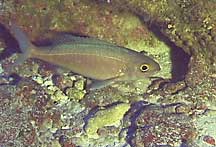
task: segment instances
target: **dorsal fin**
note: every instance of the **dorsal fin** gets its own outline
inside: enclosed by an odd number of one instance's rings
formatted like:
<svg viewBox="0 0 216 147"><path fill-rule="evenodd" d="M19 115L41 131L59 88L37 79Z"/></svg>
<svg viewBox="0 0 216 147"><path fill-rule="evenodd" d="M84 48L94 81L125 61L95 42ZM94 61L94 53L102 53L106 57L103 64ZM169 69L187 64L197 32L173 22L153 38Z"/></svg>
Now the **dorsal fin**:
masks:
<svg viewBox="0 0 216 147"><path fill-rule="evenodd" d="M56 34L55 32L53 36L52 34L52 37L50 41L52 45L55 45L67 43L82 44L97 44L104 45L113 46L117 46L117 45L110 43L106 41L101 40L96 38L84 36L76 36L69 33L64 33L60 32L62 33L57 32Z"/></svg>

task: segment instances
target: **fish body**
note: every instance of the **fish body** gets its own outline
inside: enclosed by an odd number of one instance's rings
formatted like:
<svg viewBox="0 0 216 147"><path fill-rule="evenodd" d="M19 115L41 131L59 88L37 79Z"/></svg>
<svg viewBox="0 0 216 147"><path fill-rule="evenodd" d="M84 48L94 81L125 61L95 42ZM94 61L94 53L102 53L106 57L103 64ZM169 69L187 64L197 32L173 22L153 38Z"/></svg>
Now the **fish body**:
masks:
<svg viewBox="0 0 216 147"><path fill-rule="evenodd" d="M38 47L34 46L29 40L25 34L20 28L13 24L12 23L10 30L12 34L18 42L19 46L21 49L22 53L18 61L22 63L24 61L28 58L35 58L43 60L66 69L68 69L75 73L82 75L95 81L98 81L90 88L97 89L109 85L116 81L123 81L134 80L151 76L154 73L160 70L160 67L158 63L149 57L143 54L124 47L118 46L98 39L87 37L80 37L67 34L62 34L53 40L52 44L50 46Z"/></svg>

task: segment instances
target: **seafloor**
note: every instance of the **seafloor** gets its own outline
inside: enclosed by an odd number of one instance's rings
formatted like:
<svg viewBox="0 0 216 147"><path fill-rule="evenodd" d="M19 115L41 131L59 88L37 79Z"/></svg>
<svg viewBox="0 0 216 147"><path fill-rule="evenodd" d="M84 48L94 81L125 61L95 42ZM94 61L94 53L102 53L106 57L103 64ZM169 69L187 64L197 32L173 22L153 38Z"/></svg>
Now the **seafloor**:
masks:
<svg viewBox="0 0 216 147"><path fill-rule="evenodd" d="M105 147L216 147L216 23L216 0L210 0L0 0L0 147ZM13 66L14 61L20 51L16 41L8 31L7 26L10 21L14 22L24 30L34 44L39 45L49 36L49 31L67 32L94 37L139 51L144 51L161 65L161 71L156 74L154 79L142 79L132 82L123 82L90 92L85 90L86 78L70 72L58 74L54 67L49 63L34 59L28 59L23 65Z"/></svg>

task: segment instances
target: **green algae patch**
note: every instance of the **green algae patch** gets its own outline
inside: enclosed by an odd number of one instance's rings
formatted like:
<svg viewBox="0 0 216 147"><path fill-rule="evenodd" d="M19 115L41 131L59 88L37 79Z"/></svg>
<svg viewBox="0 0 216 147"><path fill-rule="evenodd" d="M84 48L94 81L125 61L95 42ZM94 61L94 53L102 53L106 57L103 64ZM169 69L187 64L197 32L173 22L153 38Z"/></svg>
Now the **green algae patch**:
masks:
<svg viewBox="0 0 216 147"><path fill-rule="evenodd" d="M89 119L88 123L86 127L86 132L88 137L91 138L99 138L99 135L97 133L98 129L107 126L119 126L122 119L125 113L129 110L130 106L130 104L125 103L121 103L106 109L99 110L95 115L93 118Z"/></svg>
<svg viewBox="0 0 216 147"><path fill-rule="evenodd" d="M86 93L84 90L80 90L75 88L68 88L66 91L66 93L69 98L70 99L75 101L79 101L83 99Z"/></svg>
<svg viewBox="0 0 216 147"><path fill-rule="evenodd" d="M4 71L1 64L0 65L0 74L4 72Z"/></svg>

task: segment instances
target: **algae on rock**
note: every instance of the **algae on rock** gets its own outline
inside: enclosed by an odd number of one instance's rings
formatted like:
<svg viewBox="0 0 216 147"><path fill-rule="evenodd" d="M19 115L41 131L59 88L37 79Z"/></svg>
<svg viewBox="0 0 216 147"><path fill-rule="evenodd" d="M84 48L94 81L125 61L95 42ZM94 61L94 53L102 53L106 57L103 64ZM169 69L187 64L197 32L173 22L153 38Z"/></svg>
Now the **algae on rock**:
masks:
<svg viewBox="0 0 216 147"><path fill-rule="evenodd" d="M114 126L118 127L120 125L120 121L122 120L125 113L129 110L130 106L130 104L125 103L121 103L106 109L102 109L97 112L96 112L95 116L89 119L87 123L86 129L86 134L87 134L89 138L99 138L99 135L97 133L98 129L107 126Z"/></svg>
<svg viewBox="0 0 216 147"><path fill-rule="evenodd" d="M197 1L193 0L186 1L176 0L158 0L151 2L148 0L128 0L124 1L112 0L116 5L130 10L141 17L146 24L149 24L150 29L156 30L158 34L161 33L163 37L167 38L171 41L176 45L182 48L184 51L192 56L193 60L190 61L193 66L189 66L189 74L192 74L197 71L199 65L203 67L198 72L198 76L187 76L189 85L195 86L197 84L190 84L199 79L196 77L203 78L202 75L208 76L216 72L216 54L215 50L216 42L215 44L216 32L216 28L215 30L216 22L215 16L216 12L216 3L213 1L209 1L201 0ZM145 17L150 17L146 23L145 21ZM203 64L196 65L201 62Z"/></svg>

